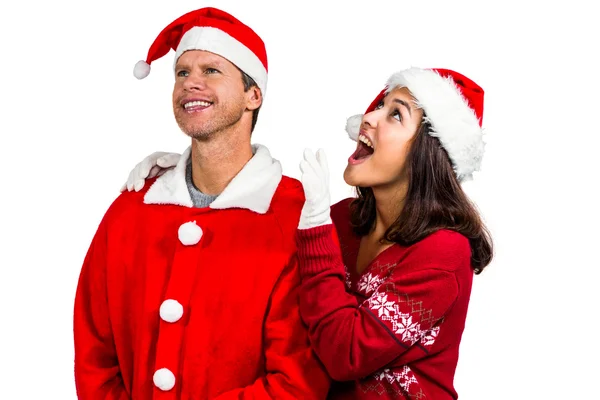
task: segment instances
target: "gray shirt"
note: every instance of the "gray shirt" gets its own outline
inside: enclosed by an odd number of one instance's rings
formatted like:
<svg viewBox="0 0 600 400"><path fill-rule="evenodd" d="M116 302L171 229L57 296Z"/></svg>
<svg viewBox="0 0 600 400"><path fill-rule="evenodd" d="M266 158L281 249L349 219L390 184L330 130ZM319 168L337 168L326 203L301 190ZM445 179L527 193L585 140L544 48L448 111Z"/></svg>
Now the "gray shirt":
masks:
<svg viewBox="0 0 600 400"><path fill-rule="evenodd" d="M217 195L207 195L203 193L194 185L192 177L192 167L191 160L188 160L186 168L186 181L187 187L193 203L194 207L200 208L207 207L219 196Z"/></svg>

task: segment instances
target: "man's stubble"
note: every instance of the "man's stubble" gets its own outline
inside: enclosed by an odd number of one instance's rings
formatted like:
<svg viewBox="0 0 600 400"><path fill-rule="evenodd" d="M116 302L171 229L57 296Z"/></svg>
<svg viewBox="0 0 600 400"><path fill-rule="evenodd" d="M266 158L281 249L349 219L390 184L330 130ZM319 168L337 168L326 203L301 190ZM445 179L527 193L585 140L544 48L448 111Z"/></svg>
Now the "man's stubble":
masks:
<svg viewBox="0 0 600 400"><path fill-rule="evenodd" d="M174 110L174 115L177 123L181 130L188 136L199 141L208 141L217 135L221 132L227 132L232 127L239 123L245 111L245 107L242 102L245 99L241 98L237 100L224 103L212 103L210 112L213 118L202 121L194 121L193 114L189 115L180 107Z"/></svg>

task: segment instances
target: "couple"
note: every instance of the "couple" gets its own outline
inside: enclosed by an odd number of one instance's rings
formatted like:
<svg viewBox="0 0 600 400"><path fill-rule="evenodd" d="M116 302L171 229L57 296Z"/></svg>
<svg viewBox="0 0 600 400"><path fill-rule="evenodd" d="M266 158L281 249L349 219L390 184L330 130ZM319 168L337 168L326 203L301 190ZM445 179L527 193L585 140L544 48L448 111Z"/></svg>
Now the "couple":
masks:
<svg viewBox="0 0 600 400"><path fill-rule="evenodd" d="M75 373L78 399L457 399L453 381L474 273L480 273L492 259L492 243L480 217L461 189L460 182L470 178L482 160L481 122L484 91L466 77L451 71L413 68L393 74L362 116L350 117L346 129L358 148L349 158L343 179L358 190L357 198L330 205L328 168L324 152L304 151L301 182L282 175L281 166L263 145L251 145L251 135L266 89L268 67L264 44L254 31L223 11L208 7L184 15L165 28L151 46L147 59L137 64L133 74L140 79L148 75L150 63L175 49L173 111L179 127L193 140L184 154L154 153L133 168L125 188L103 217L82 266L74 309Z"/></svg>

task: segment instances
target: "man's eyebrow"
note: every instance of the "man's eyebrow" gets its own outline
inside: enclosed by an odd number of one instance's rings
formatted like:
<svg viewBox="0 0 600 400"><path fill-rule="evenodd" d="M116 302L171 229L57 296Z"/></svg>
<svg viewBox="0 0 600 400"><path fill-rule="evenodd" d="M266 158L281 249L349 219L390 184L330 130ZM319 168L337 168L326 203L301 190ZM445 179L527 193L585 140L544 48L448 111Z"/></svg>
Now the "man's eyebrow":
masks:
<svg viewBox="0 0 600 400"><path fill-rule="evenodd" d="M218 61L207 61L200 64L199 65L202 69L211 68L223 68L224 64ZM175 66L176 69L181 68L189 69L189 67L188 63L181 63L177 62Z"/></svg>
<svg viewBox="0 0 600 400"><path fill-rule="evenodd" d="M187 64L183 63L177 62L175 66L175 69L178 69L187 68Z"/></svg>

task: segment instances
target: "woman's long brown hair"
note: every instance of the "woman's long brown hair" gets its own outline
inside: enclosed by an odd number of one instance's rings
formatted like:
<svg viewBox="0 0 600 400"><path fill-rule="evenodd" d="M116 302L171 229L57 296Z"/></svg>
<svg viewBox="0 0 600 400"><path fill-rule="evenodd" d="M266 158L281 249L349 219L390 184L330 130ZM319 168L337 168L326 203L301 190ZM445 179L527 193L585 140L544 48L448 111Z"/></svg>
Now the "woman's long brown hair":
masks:
<svg viewBox="0 0 600 400"><path fill-rule="evenodd" d="M409 184L403 207L394 223L387 229L382 240L393 242L406 246L413 244L441 229L449 229L460 233L469 239L471 247L471 264L475 274L479 274L491 261L493 256L493 246L490 234L483 222L476 208L464 192L457 178L448 155L437 138L428 133L431 128L430 124L424 120L415 136L407 157ZM375 199L371 188L357 187L358 197L351 203L351 220L355 232L362 236L368 234L374 226L376 214Z"/></svg>

